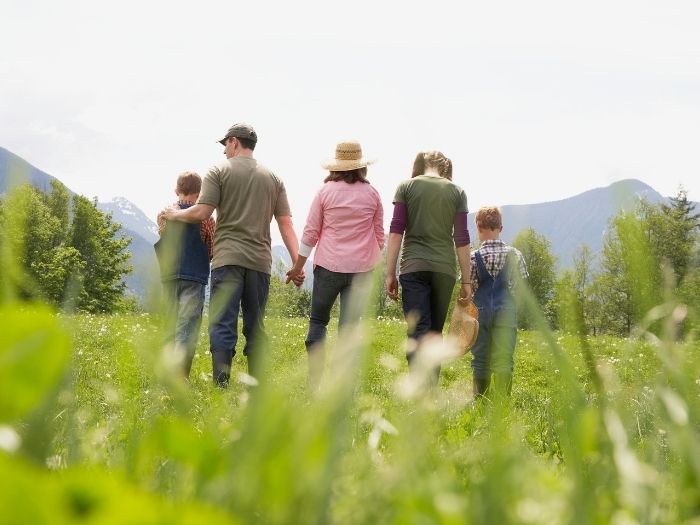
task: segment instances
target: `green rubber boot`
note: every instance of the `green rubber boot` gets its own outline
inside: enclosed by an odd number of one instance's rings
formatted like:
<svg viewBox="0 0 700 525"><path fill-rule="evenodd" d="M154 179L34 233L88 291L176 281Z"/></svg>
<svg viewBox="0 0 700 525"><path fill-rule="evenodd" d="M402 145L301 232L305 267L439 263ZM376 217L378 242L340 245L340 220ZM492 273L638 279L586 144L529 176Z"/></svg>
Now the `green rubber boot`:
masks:
<svg viewBox="0 0 700 525"><path fill-rule="evenodd" d="M473 377L473 384L474 398L475 400L484 397L489 389L490 385L490 378L481 378Z"/></svg>

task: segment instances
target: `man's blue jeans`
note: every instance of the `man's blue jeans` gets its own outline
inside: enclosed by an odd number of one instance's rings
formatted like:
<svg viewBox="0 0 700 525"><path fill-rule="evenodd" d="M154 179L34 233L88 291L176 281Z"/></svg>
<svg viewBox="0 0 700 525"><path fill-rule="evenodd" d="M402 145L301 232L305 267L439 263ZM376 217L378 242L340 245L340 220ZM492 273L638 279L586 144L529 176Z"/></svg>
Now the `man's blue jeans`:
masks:
<svg viewBox="0 0 700 525"><path fill-rule="evenodd" d="M247 338L243 354L247 356L249 374L257 377L259 371L260 351L266 345L266 335L264 329L264 314L269 292L270 274L234 265L230 265L213 269L211 275L211 296L209 336L214 380L219 386L227 386L238 336L237 328L239 311L242 311L243 325L243 335Z"/></svg>
<svg viewBox="0 0 700 525"><path fill-rule="evenodd" d="M169 340L174 340L176 350L183 353L183 370L185 377L189 376L198 338L205 298L205 284L193 281L181 279L175 279L163 282L166 305L166 311L168 326L167 332Z"/></svg>

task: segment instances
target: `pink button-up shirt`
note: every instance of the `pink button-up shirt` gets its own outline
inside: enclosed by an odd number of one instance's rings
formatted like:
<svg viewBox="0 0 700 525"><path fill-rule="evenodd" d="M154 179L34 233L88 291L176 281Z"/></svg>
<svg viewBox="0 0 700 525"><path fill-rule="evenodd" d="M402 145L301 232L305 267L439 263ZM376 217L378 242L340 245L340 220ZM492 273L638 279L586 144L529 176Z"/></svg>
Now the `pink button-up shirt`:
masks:
<svg viewBox="0 0 700 525"><path fill-rule="evenodd" d="M308 257L312 247L317 246L313 263L331 271L345 273L354 273L371 271L381 258L381 251L384 245L383 209L379 193L368 183L357 182L352 184L338 181L326 182L316 195L311 205L301 241L300 254Z"/></svg>

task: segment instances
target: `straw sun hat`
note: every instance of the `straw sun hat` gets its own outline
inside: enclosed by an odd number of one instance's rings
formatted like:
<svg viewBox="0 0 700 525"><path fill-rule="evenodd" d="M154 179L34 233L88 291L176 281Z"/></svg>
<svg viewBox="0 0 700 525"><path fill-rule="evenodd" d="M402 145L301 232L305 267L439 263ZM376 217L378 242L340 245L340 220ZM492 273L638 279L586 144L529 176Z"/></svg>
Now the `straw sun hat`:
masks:
<svg viewBox="0 0 700 525"><path fill-rule="evenodd" d="M336 147L335 158L324 161L320 166L329 171L347 171L362 168L374 163L374 160L370 160L363 157L361 145L356 141L348 141L339 143Z"/></svg>
<svg viewBox="0 0 700 525"><path fill-rule="evenodd" d="M479 321L478 323L479 311L472 301L467 306L457 301L453 309L452 317L448 329L448 333L455 338L460 354L464 355L470 350L476 341L479 329Z"/></svg>

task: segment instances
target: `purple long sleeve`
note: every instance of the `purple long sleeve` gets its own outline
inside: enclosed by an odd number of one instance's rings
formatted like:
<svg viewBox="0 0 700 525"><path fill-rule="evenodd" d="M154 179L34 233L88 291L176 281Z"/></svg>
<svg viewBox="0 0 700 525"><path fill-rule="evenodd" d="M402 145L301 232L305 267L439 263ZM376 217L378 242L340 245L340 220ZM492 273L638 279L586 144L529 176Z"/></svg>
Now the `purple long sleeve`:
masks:
<svg viewBox="0 0 700 525"><path fill-rule="evenodd" d="M390 226L390 233L395 233L402 234L405 232L407 221L407 208L405 203L401 202L395 202L394 207L393 214Z"/></svg>
<svg viewBox="0 0 700 525"><path fill-rule="evenodd" d="M467 212L458 212L455 214L454 225L454 233L453 235L456 248L466 246L470 244L470 238L467 225Z"/></svg>

